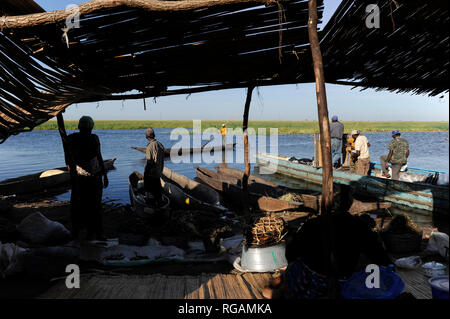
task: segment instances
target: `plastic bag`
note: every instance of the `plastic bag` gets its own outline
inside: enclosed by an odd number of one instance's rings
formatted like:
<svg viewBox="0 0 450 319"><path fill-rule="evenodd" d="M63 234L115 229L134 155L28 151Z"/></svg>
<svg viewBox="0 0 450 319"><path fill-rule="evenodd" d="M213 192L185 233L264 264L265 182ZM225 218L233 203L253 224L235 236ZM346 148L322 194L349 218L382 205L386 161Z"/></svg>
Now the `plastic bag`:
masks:
<svg viewBox="0 0 450 319"><path fill-rule="evenodd" d="M418 256L411 256L409 257L401 258L394 261L396 262L394 262L397 267L409 269L415 269L421 266L422 265L422 261L420 257Z"/></svg>
<svg viewBox="0 0 450 319"><path fill-rule="evenodd" d="M427 250L433 252L437 252L442 256L446 258L448 258L449 254L449 237L447 234L440 232L432 232L429 239L427 247Z"/></svg>
<svg viewBox="0 0 450 319"><path fill-rule="evenodd" d="M60 244L67 243L71 238L71 234L63 225L58 222L52 221L48 219L43 215L38 212L25 217L17 227L18 232L20 233L21 237L29 243L39 245L47 245Z"/></svg>

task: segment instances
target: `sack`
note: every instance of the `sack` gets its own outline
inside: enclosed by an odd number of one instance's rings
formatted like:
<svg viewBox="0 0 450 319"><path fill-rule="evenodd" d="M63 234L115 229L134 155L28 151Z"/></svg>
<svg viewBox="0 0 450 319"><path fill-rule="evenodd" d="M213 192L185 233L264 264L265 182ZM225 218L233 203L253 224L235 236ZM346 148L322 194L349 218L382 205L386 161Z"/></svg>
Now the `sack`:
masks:
<svg viewBox="0 0 450 319"><path fill-rule="evenodd" d="M32 214L22 220L20 224L17 227L18 232L23 239L29 243L37 245L52 245L63 244L68 242L71 238L71 234L63 225L58 222L52 221L48 219L43 215L38 212L33 214Z"/></svg>
<svg viewBox="0 0 450 319"><path fill-rule="evenodd" d="M0 277L5 278L6 276L14 274L23 271L23 255L27 250L16 245L12 243L2 244L0 241Z"/></svg>
<svg viewBox="0 0 450 319"><path fill-rule="evenodd" d="M432 232L429 239L427 247L427 250L433 252L437 252L442 256L446 258L448 258L449 254L449 235L446 234L441 232Z"/></svg>

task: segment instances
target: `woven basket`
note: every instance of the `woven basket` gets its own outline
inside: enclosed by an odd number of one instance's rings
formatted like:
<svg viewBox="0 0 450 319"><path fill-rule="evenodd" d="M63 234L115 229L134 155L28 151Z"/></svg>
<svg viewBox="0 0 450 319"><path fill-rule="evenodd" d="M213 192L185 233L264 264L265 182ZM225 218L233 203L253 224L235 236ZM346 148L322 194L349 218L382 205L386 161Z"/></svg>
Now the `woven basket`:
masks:
<svg viewBox="0 0 450 319"><path fill-rule="evenodd" d="M386 248L389 252L398 253L403 253L419 251L421 247L422 239L422 232L418 233L385 233L382 235Z"/></svg>

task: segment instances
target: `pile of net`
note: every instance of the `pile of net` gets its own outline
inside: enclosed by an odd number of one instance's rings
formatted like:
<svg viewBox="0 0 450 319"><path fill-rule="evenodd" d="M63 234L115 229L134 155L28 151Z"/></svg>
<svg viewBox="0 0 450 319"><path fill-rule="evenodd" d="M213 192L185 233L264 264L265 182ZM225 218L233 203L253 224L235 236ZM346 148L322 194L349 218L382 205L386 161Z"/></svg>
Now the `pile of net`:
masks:
<svg viewBox="0 0 450 319"><path fill-rule="evenodd" d="M246 239L248 245L257 245L259 246L276 244L282 240L286 233L286 229L284 220L278 217L266 216L260 218L256 221L248 234Z"/></svg>
<svg viewBox="0 0 450 319"><path fill-rule="evenodd" d="M396 215L389 224L384 229L383 227L382 233L387 234L385 233L396 234L411 234L422 235L422 230L408 215L404 214L402 215Z"/></svg>
<svg viewBox="0 0 450 319"><path fill-rule="evenodd" d="M278 198L278 199L286 201L302 202L302 196L300 194L292 193L286 193Z"/></svg>

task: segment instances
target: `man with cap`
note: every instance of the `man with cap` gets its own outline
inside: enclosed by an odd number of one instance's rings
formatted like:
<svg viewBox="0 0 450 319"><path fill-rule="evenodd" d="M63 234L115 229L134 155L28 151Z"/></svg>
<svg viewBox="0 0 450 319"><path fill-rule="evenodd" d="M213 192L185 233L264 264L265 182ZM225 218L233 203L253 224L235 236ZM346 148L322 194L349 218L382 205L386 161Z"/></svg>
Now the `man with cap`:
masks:
<svg viewBox="0 0 450 319"><path fill-rule="evenodd" d="M342 148L342 141L344 129L344 125L340 122L339 123L338 118L335 114L333 117L332 115L332 121L330 125L331 146L332 160L333 165L336 167L340 166L341 162Z"/></svg>
<svg viewBox="0 0 450 319"><path fill-rule="evenodd" d="M369 172L370 166L370 155L369 148L370 144L366 136L360 134L360 130L352 130L351 135L354 140L355 148L354 152L352 152L352 156L355 161L356 159L356 173L358 174L367 176Z"/></svg>
<svg viewBox="0 0 450 319"><path fill-rule="evenodd" d="M164 148L162 144L155 139L155 134L153 128L147 128L146 131L146 137L149 142L146 148L146 164L144 174L144 185L146 192L152 194L155 200L157 206L162 205L162 188L160 179L164 166Z"/></svg>
<svg viewBox="0 0 450 319"><path fill-rule="evenodd" d="M79 132L71 134L65 140L67 147L66 162L71 173L72 192L71 193L71 209L72 234L75 239L79 238L79 233L83 228L87 228L87 239L103 239L102 224L102 188L107 187L109 183L101 152L99 137L91 132L95 124L92 118L88 116L84 116L80 118L78 126Z"/></svg>
<svg viewBox="0 0 450 319"><path fill-rule="evenodd" d="M384 155L380 157L381 165L382 163L383 176L388 177L388 163L391 163L392 174L391 179L399 180L399 173L402 167L402 166L406 165L409 154L409 144L406 139L402 138L401 133L397 130L392 131L392 136L393 140L388 144L389 154L386 156Z"/></svg>

